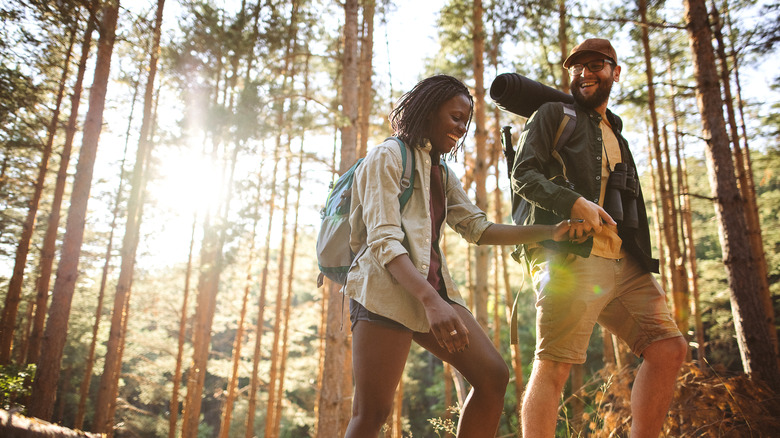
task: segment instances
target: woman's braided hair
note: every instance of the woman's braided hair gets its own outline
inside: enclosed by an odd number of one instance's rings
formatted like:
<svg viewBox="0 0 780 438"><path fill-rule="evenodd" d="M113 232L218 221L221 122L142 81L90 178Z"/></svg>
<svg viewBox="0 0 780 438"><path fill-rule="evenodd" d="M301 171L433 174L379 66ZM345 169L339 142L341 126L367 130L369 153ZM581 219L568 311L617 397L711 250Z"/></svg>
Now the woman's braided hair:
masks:
<svg viewBox="0 0 780 438"><path fill-rule="evenodd" d="M421 145L423 140L428 138L429 117L437 111L443 103L458 95L463 95L468 98L471 106L465 131L468 132L473 113L473 99L467 87L459 80L451 76L440 74L423 79L399 99L397 106L390 112L389 119L395 135L410 145ZM452 157L462 145L465 139L464 135L452 151Z"/></svg>

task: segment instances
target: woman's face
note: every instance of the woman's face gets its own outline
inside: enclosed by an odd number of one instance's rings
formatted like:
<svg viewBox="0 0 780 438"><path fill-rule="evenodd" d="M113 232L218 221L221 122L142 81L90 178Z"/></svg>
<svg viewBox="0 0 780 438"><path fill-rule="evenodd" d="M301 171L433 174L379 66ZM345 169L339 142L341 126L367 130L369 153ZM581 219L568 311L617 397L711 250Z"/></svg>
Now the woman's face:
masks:
<svg viewBox="0 0 780 438"><path fill-rule="evenodd" d="M429 116L428 137L432 146L431 155L438 155L450 153L462 136L466 134L466 126L468 122L471 111L471 105L470 101L466 95L459 94L444 102L439 109Z"/></svg>

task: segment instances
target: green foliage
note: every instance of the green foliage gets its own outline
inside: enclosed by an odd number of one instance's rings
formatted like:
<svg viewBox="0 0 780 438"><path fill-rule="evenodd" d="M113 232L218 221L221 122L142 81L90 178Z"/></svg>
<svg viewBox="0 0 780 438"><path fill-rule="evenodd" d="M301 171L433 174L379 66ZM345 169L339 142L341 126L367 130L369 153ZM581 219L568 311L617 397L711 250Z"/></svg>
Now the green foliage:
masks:
<svg viewBox="0 0 780 438"><path fill-rule="evenodd" d="M19 407L24 408L24 406L19 403L23 403L26 398L30 396L32 381L35 374L36 366L33 364L23 366L13 365L0 365L0 407L5 410Z"/></svg>

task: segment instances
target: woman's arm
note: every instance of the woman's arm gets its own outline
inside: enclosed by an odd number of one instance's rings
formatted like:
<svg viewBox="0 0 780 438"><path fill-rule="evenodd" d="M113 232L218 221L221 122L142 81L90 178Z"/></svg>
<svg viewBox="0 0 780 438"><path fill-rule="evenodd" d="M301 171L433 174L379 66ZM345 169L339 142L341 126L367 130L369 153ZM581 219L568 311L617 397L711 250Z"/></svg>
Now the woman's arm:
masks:
<svg viewBox="0 0 780 438"><path fill-rule="evenodd" d="M483 232L477 243L481 245L513 245L536 242L544 240L550 240L559 241L567 239L570 226L570 221L563 221L555 225L530 225L526 226L502 224L492 224Z"/></svg>
<svg viewBox="0 0 780 438"><path fill-rule="evenodd" d="M423 305L432 333L440 345L451 353L461 350L468 347L468 330L452 306L445 301L416 268L407 254L401 254L385 266L402 287L414 296ZM457 333L452 334L453 330Z"/></svg>

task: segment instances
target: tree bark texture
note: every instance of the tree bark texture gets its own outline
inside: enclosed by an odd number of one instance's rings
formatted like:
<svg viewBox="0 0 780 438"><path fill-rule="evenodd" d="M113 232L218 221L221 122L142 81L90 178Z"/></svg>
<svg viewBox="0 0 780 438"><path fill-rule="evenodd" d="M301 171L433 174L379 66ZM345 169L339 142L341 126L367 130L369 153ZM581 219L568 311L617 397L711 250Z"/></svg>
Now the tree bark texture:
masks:
<svg viewBox="0 0 780 438"><path fill-rule="evenodd" d="M178 416L179 414L179 392L182 374L182 368L183 352L186 335L187 317L188 302L190 290L190 279L192 270L193 258L193 251L195 240L195 234L197 222L197 217L194 217L192 227L184 282L183 299L180 314L179 329L178 333L176 363L173 378L173 386L171 398L169 405L169 425L168 438L176 438Z"/></svg>
<svg viewBox="0 0 780 438"><path fill-rule="evenodd" d="M28 204L28 211L22 226L22 232L17 245L14 267L6 295L5 304L0 323L0 364L6 364L10 363L14 335L18 310L21 299L24 275L31 241L36 222L39 204L44 187L55 136L59 122L61 107L68 75L72 50L77 32L77 26L74 26L70 33L70 38L64 61L55 104L51 119L47 129L47 140L42 152L40 160L38 174L35 182L33 195Z"/></svg>
<svg viewBox="0 0 780 438"><path fill-rule="evenodd" d="M705 0L685 0L684 5L689 41L694 61L694 75L697 85L696 91L698 105L702 115L703 137L707 139L706 158L708 166L708 175L713 194L716 199L715 210L719 226L719 234L730 290L730 298L736 333L744 370L747 374L764 381L776 391L780 391L780 374L765 322L765 314L759 295L759 287L751 257L748 241L744 237L748 227L744 216L744 204L736 184L726 128L722 110L723 106L712 44L712 35L709 25Z"/></svg>
<svg viewBox="0 0 780 438"><path fill-rule="evenodd" d="M29 341L27 359L27 363L36 363L39 357L47 310L49 288L56 248L62 203L68 176L68 170L77 123L87 61L89 56L92 39L92 34L96 26L95 18L91 17L87 21L87 25L82 42L81 51L76 80L73 87L71 98L71 112L65 130L65 141L61 153L59 168L57 172L53 198L41 251L39 267L39 273L36 283L36 293L35 312L32 331Z"/></svg>
<svg viewBox="0 0 780 438"><path fill-rule="evenodd" d="M740 138L734 106L734 100L731 89L731 75L722 32L722 21L718 10L713 1L711 16L713 23L712 27L717 45L716 53L720 64L720 76L723 89L723 97L728 118L728 124L737 177L741 194L745 204L745 213L751 250L765 313L765 321L767 325L771 342L776 354L778 353L778 344L777 333L774 321L774 307L769 287L768 270L763 244L762 234L758 212L755 189L753 184L752 171L746 160L747 149L743 151ZM736 75L737 65L733 66Z"/></svg>
<svg viewBox="0 0 780 438"><path fill-rule="evenodd" d="M89 99L89 107L84 124L83 139L72 190L71 199L58 269L52 294L52 303L44 335L36 376L33 385L29 413L46 421L52 417L60 368L67 332L69 314L78 273L78 266L86 221L86 215L96 154L103 121L103 114L120 1L114 0L104 4L102 11L101 36L99 40L94 77Z"/></svg>
<svg viewBox="0 0 780 438"><path fill-rule="evenodd" d="M344 407L350 405L350 394L345 392L345 379L349 378L343 372L349 346L348 334L340 327L344 313L341 305L343 297L337 284L326 280L325 285L328 295L328 309L325 339L325 352L319 402L317 437L321 438L339 436L343 436L345 431L344 426L349 418L343 418ZM341 87L342 99L342 113L348 120L340 127L341 137L341 151L339 171L342 175L356 160L357 148L357 139L355 123L357 118L358 95L357 84L358 79L357 44L358 0L345 0L344 5L345 14L344 35L344 48L342 56L342 64L343 70Z"/></svg>
<svg viewBox="0 0 780 438"><path fill-rule="evenodd" d="M376 0L363 0L362 28L362 32L360 40L360 50L359 73L360 81L358 115L358 147L357 156L362 157L366 156L368 144L373 91L372 87L373 65L372 67L373 49L374 17L376 6Z"/></svg>
<svg viewBox="0 0 780 438"><path fill-rule="evenodd" d="M131 190L127 206L127 218L121 252L120 271L115 293L111 323L103 374L100 382L93 425L93 431L111 434L113 430L113 417L109 416L117 397L119 376L121 371L123 345L125 338L124 326L129 315L125 311L132 286L137 248L139 243L142 218L144 190L148 176L148 168L153 144L150 138L150 132L153 121L152 111L154 100L154 84L157 67L164 0L158 0L147 82L145 88L143 113L135 162L131 179Z"/></svg>
<svg viewBox="0 0 780 438"><path fill-rule="evenodd" d="M483 20L483 9L482 0L474 0L473 5L473 67L475 80L474 99L475 149L474 171L475 193L475 203L483 212L488 210L488 197L486 187L486 182L488 170L487 141L484 77L484 66L485 36ZM475 264L474 305L475 317L483 329L488 328L489 318L487 307L488 295L489 266L490 262L489 256L490 248L486 246L476 246L475 251Z"/></svg>

